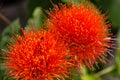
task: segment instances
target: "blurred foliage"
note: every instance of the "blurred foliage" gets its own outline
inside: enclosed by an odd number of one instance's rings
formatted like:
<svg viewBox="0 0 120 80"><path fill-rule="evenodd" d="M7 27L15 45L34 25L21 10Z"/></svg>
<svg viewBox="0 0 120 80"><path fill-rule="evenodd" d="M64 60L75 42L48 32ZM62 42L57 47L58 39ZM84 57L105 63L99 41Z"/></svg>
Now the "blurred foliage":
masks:
<svg viewBox="0 0 120 80"><path fill-rule="evenodd" d="M8 78L7 73L8 71L5 66L3 62L4 62L3 59L4 61L4 57L2 53L4 53L4 51L8 49L7 48L8 43L12 43L11 36L12 35L16 35L20 29L20 24L18 19L14 20L16 21L12 21L14 22L12 23L6 27L3 31L1 35L0 42L0 51L1 55L0 56L3 56L1 57L3 58L0 57L0 64L1 62L0 67L0 80L14 80L10 78Z"/></svg>
<svg viewBox="0 0 120 80"><path fill-rule="evenodd" d="M117 50L116 55L116 61L118 74L120 75L120 50ZM119 30L118 37L118 49L120 49L120 32Z"/></svg>
<svg viewBox="0 0 120 80"><path fill-rule="evenodd" d="M118 30L119 32L117 38L118 36L118 46L120 49L120 30L119 30L120 26L120 0L87 0L90 1L99 9L100 9L101 13L106 15L108 18L108 20L106 20L112 24L111 28L112 32L113 33L117 35ZM50 10L48 9L53 8L53 6L50 1L50 0L32 0L28 0L28 8L29 16L30 16L26 24L25 29L27 29L27 30L31 27L35 26L39 28L40 29L42 28L43 22L46 18L47 20L47 14L46 16L45 10ZM7 69L5 67L3 63L4 59L4 50L7 50L7 46L9 42L12 43L11 38L11 36L17 35L20 30L20 24L18 19L17 19L10 24L10 25L5 28L0 36L0 52L0 57L3 57L1 58L0 59L0 80L14 80L6 77L7 73ZM116 53L112 53L117 55L115 57L115 62L117 62L113 65L118 67L113 68L109 67L106 69L104 69L104 66L108 66L106 65L99 65L102 66L102 68L95 71L87 70L89 69L85 68L84 69L80 72L76 70L72 72L76 74L76 75L71 76L73 79L74 80L105 80L104 78L102 79L102 76L95 76L102 73L99 72L103 72L105 75L105 70L107 75L109 74L110 76L109 72L113 73L117 76L119 77L120 75L120 53L119 48ZM55 4L61 3L66 3L69 1L67 0L51 0L51 1ZM88 1L86 0L70 0L70 2L73 2L78 4L82 1Z"/></svg>
<svg viewBox="0 0 120 80"><path fill-rule="evenodd" d="M43 21L47 18L46 17L41 7L37 7L37 9L36 7L31 18L29 19L28 20L27 24L25 28L27 29L34 26L38 27L39 29L42 28Z"/></svg>
<svg viewBox="0 0 120 80"><path fill-rule="evenodd" d="M101 79L93 74L91 74L89 73L87 68L85 67L82 69L81 70L82 73L81 80L97 80L95 79L100 80L101 80Z"/></svg>
<svg viewBox="0 0 120 80"><path fill-rule="evenodd" d="M52 8L53 8L53 6L50 1L50 0L29 0L28 5L29 15L32 16L32 14L35 8L39 6L40 7L41 7L43 11L44 9L44 11L49 9ZM54 4L57 4L61 2L60 0L51 0Z"/></svg>
<svg viewBox="0 0 120 80"><path fill-rule="evenodd" d="M114 29L116 29L120 28L120 0L113 0L113 1L110 8L109 18L112 24Z"/></svg>
<svg viewBox="0 0 120 80"><path fill-rule="evenodd" d="M1 53L2 49L7 49L7 46L8 42L12 41L11 40L11 35L13 35L17 34L20 29L20 24L18 19L16 19L13 23L7 26L3 31L1 35L0 42L0 51Z"/></svg>
<svg viewBox="0 0 120 80"><path fill-rule="evenodd" d="M79 3L81 1L79 0L69 0L69 1L73 3L74 2L75 3ZM61 0L63 2L68 3L68 0ZM82 1L84 0L80 0Z"/></svg>

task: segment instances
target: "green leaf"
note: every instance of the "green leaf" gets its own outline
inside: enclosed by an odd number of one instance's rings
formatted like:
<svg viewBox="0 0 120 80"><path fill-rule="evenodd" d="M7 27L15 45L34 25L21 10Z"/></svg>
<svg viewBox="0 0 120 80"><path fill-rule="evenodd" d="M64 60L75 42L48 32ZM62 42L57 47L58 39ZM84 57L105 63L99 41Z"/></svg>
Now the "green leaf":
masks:
<svg viewBox="0 0 120 80"><path fill-rule="evenodd" d="M82 76L81 75L81 80L101 80L101 78L97 76L96 77L93 73L89 73L87 68L85 67L84 66L81 70Z"/></svg>
<svg viewBox="0 0 120 80"><path fill-rule="evenodd" d="M36 26L41 27L44 19L45 17L43 16L45 16L43 12L41 7L37 7L34 12L33 14L33 18L35 22Z"/></svg>
<svg viewBox="0 0 120 80"><path fill-rule="evenodd" d="M115 61L116 61L118 73L120 76L120 50L118 49L116 53ZM118 48L120 48L120 32L119 30L118 37Z"/></svg>
<svg viewBox="0 0 120 80"><path fill-rule="evenodd" d="M80 71L79 71L75 69L74 68L73 74L75 75L71 76L73 80L80 80Z"/></svg>
<svg viewBox="0 0 120 80"><path fill-rule="evenodd" d="M93 75L84 75L83 77L82 75L82 80L102 80L99 78L97 78Z"/></svg>
<svg viewBox="0 0 120 80"><path fill-rule="evenodd" d="M32 18L29 19L26 27L25 28L29 30L30 27L38 27L39 29L42 28L43 23L46 17L41 7L38 7L34 10Z"/></svg>
<svg viewBox="0 0 120 80"><path fill-rule="evenodd" d="M0 40L0 53L4 53L2 52L2 48L3 50L7 50L7 46L8 42L12 42L11 37L14 33L14 35L17 34L20 29L20 26L19 21L17 18L15 21L6 27L3 31L1 36L0 37L1 37ZM5 66L5 63L3 66L3 63L0 63L0 80L14 80L12 79L7 77L7 73L8 71ZM1 54L0 57L0 62L3 62L4 58L3 60L4 57L2 56L5 54ZM2 58L1 59L1 57L2 57Z"/></svg>
<svg viewBox="0 0 120 80"><path fill-rule="evenodd" d="M0 80L15 80L9 77L8 77L7 73L8 73L7 67L6 69L5 64L1 65L3 64L0 64Z"/></svg>
<svg viewBox="0 0 120 80"><path fill-rule="evenodd" d="M16 34L17 34L20 29L20 24L18 19L16 19L13 23L8 26L3 30L0 41L0 52L3 51L1 49L7 49L7 43L13 41L11 39L11 35Z"/></svg>
<svg viewBox="0 0 120 80"><path fill-rule="evenodd" d="M8 35L9 33L13 33L19 30L20 30L20 26L19 19L15 19L17 20L13 21L13 23L9 25L3 30L2 35L3 36L4 35Z"/></svg>

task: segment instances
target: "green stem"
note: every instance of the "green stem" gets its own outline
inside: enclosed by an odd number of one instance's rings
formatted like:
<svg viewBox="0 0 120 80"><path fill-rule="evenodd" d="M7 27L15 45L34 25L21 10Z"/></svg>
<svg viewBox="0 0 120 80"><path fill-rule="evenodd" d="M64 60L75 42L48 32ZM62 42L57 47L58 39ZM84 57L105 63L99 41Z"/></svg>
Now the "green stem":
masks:
<svg viewBox="0 0 120 80"><path fill-rule="evenodd" d="M116 66L114 65L112 66L111 66L107 68L106 68L99 72L94 75L94 76L99 77L100 77L106 74L111 72L111 71L115 70Z"/></svg>

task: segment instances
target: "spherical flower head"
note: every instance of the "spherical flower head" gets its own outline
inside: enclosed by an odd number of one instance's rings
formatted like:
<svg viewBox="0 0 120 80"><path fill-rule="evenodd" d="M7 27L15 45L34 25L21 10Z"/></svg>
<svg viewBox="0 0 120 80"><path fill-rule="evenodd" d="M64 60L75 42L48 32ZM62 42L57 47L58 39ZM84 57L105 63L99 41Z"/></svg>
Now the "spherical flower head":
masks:
<svg viewBox="0 0 120 80"><path fill-rule="evenodd" d="M69 69L71 65L66 59L69 55L68 51L66 51L66 49L65 45L61 44L63 43L56 38L58 37L50 33L45 31L46 30L40 30L42 31L35 30L35 31L31 29L29 32L23 30L23 36L18 35L16 40L15 38L14 40L14 44L13 45L9 45L9 48L10 50L6 52L6 56L7 56L6 60L6 64L7 66L10 70L9 75L10 73L10 76L16 79L29 80L45 80L64 79L64 77L69 77L66 75L70 72L68 72L68 67Z"/></svg>
<svg viewBox="0 0 120 80"><path fill-rule="evenodd" d="M98 9L97 9L91 4L86 3L82 3L79 5L72 4L67 6L65 5L60 4L59 6L55 6L53 10L49 11L48 14L50 17L49 21L48 19L49 25L48 23L46 24L49 29L53 32L57 32L61 34L60 37L64 41L68 44L69 49L73 56L72 58L76 65L81 64L85 65L91 68L93 68L93 64L97 64L98 62L99 61L104 62L105 60L104 58L105 52L109 52L108 51L107 47L111 46L109 44L110 40L109 35L110 37L109 31L108 29L109 25L106 21L106 19L104 15L100 13Z"/></svg>

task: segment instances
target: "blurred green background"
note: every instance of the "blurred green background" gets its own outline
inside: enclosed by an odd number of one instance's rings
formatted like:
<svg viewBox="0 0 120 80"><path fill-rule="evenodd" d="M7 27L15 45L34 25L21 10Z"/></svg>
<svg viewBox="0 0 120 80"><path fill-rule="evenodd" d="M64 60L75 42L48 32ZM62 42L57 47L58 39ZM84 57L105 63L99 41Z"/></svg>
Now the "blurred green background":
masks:
<svg viewBox="0 0 120 80"><path fill-rule="evenodd" d="M43 21L47 19L48 16L45 11L53 8L53 7L49 0L0 0L0 80L15 80L9 77L8 77L7 73L8 71L5 66L4 63L5 56L4 55L4 50L7 50L7 44L10 42L12 42L11 39L12 36L18 34L19 34L21 28L24 28L29 29L29 28L31 25L36 26L40 28L42 28ZM73 79L74 80L113 80L120 80L120 53L119 49L120 45L120 7L120 0L88 0L92 3L101 11L101 13L105 14L108 19L107 20L111 25L110 29L113 37L112 42L114 44L111 52L114 57L108 56L107 57L109 61L107 64L103 64L99 63L99 68L96 68L96 70L92 71L86 68L86 67L81 70L80 72L78 71L72 71L77 75L71 76ZM69 1L67 0L52 0L54 4L62 3L65 4ZM78 4L83 1L86 1L84 0L70 0L70 1ZM66 80L68 80L67 78Z"/></svg>

